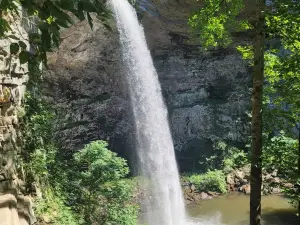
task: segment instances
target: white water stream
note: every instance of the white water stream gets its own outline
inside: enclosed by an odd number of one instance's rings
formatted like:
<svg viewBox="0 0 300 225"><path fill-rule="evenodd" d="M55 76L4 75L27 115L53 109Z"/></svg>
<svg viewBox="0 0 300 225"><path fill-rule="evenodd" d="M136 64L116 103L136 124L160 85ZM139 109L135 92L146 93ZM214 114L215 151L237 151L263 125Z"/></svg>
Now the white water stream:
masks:
<svg viewBox="0 0 300 225"><path fill-rule="evenodd" d="M188 224L184 204L175 157L172 139L168 122L167 111L166 107L164 103L158 78L150 53L147 46L143 29L138 20L137 15L133 7L129 4L127 0L111 0L112 7L117 23L118 30L120 34L120 41L122 46L123 58L126 67L128 84L134 116L136 132L136 148L139 160L138 162L140 174L145 179L146 199L143 206L146 212L145 219L147 225L184 225Z"/></svg>

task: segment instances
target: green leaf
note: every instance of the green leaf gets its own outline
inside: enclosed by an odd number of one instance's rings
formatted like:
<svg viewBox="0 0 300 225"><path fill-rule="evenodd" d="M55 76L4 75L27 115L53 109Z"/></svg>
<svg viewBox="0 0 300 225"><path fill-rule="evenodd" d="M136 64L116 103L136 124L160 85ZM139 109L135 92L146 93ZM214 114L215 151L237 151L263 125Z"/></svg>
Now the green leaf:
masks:
<svg viewBox="0 0 300 225"><path fill-rule="evenodd" d="M97 9L93 3L87 0L83 0L81 1L83 8L83 10L87 12L97 12Z"/></svg>
<svg viewBox="0 0 300 225"><path fill-rule="evenodd" d="M78 2L77 12L76 16L77 16L79 20L83 21L85 19L83 11L83 4L80 0L80 2Z"/></svg>
<svg viewBox="0 0 300 225"><path fill-rule="evenodd" d="M87 15L88 22L92 30L93 30L93 20L90 15L89 12L86 13Z"/></svg>
<svg viewBox="0 0 300 225"><path fill-rule="evenodd" d="M46 51L51 49L51 38L50 34L48 30L44 30L41 32L41 36L42 44Z"/></svg>
<svg viewBox="0 0 300 225"><path fill-rule="evenodd" d="M22 51L26 50L27 46L23 41L19 41L19 46L20 46Z"/></svg>
<svg viewBox="0 0 300 225"><path fill-rule="evenodd" d="M18 53L20 48L18 44L19 43L12 43L10 46L10 53L13 54L17 54Z"/></svg>
<svg viewBox="0 0 300 225"><path fill-rule="evenodd" d="M63 22L67 22L71 24L73 24L74 23L71 17L66 13L59 9L56 5L51 2L50 3L49 1L48 6L51 12L51 15L58 20L62 21Z"/></svg>
<svg viewBox="0 0 300 225"><path fill-rule="evenodd" d="M64 21L58 20L56 20L55 23L60 26L65 28L69 28L71 26L69 24Z"/></svg>
<svg viewBox="0 0 300 225"><path fill-rule="evenodd" d="M29 39L31 44L41 44L42 43L41 36L40 34L36 33L31 33L33 34L29 34Z"/></svg>
<svg viewBox="0 0 300 225"><path fill-rule="evenodd" d="M112 29L110 25L108 23L104 22L101 24L107 29L110 31L112 31Z"/></svg>
<svg viewBox="0 0 300 225"><path fill-rule="evenodd" d="M19 55L20 64L24 64L28 62L30 54L28 51L21 51Z"/></svg>
<svg viewBox="0 0 300 225"><path fill-rule="evenodd" d="M60 0L59 5L62 9L66 10L71 11L74 9L74 2L71 0Z"/></svg>
<svg viewBox="0 0 300 225"><path fill-rule="evenodd" d="M51 25L45 22L41 22L38 24L38 28L41 30L48 30L50 26Z"/></svg>

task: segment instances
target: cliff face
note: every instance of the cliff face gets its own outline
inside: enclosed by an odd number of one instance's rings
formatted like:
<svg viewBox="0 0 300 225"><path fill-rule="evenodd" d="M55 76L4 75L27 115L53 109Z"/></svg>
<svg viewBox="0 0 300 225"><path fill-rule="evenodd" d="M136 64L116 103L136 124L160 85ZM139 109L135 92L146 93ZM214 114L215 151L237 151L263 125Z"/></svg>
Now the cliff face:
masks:
<svg viewBox="0 0 300 225"><path fill-rule="evenodd" d="M201 47L195 38L190 34L187 19L191 11L200 5L187 0L171 1L167 3L159 3L155 0L138 1L139 13L159 77L164 95L169 111L169 117L176 149L182 151L178 153L180 160L190 160L188 155L193 155L195 161L207 152L211 151L213 142L219 139L236 143L243 143L248 133L246 112L250 103L248 87L250 83L250 73L240 56L233 48L215 50L205 53L200 51ZM76 151L84 144L97 139L109 140L111 149L124 155L128 154L134 145L132 116L122 64L121 52L116 31L110 32L98 24L92 33L87 24L82 22L64 32L62 45L58 51L49 55L49 61L50 71L45 74L46 81L45 94L55 105L60 113L58 127L57 136L66 151ZM240 37L239 42L248 41ZM183 170L185 162L181 161Z"/></svg>
<svg viewBox="0 0 300 225"><path fill-rule="evenodd" d="M21 18L22 14L20 11L20 17L7 14L5 16L7 20L11 25L11 31L7 32L7 37L0 39L0 120L0 225L8 224L13 225L24 225L33 224L35 220L31 206L31 202L29 196L24 196L25 188L23 177L20 172L21 168L19 156L22 149L22 133L20 129L19 115L22 105L21 103L23 99L26 85L28 78L28 64L20 64L18 55L11 53L10 47L12 43L18 43L20 40L28 45L28 32L30 25Z"/></svg>

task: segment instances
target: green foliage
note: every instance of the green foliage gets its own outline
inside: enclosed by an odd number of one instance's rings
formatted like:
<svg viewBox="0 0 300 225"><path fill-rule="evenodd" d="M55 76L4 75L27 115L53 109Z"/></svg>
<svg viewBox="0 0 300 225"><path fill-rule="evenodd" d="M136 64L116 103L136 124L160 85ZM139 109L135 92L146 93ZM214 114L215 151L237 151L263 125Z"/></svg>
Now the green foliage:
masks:
<svg viewBox="0 0 300 225"><path fill-rule="evenodd" d="M35 212L37 217L46 222L49 223L56 225L78 225L82 223L82 220L73 212L71 208L66 206L65 203L64 199L59 191L55 191L51 188L48 187L43 189L43 198L37 200L35 206Z"/></svg>
<svg viewBox="0 0 300 225"><path fill-rule="evenodd" d="M263 165L267 170L271 170L278 169L279 173L286 178L291 177L296 174L297 168L298 145L298 141L285 135L282 131L281 134L273 137L269 139L265 138L264 140L263 149L264 154L262 159L263 161Z"/></svg>
<svg viewBox="0 0 300 225"><path fill-rule="evenodd" d="M129 172L127 164L125 160L119 157L114 153L107 149L107 143L103 141L95 141L85 146L85 148L74 154L74 166L72 170L67 171L67 182L63 186L67 193L69 193L67 197L68 201L72 202L72 208L77 212L84 215L85 224L90 224L94 223L101 224L117 224L132 225L137 224L137 217L138 209L136 205L131 202L134 189L133 182L127 179L123 179Z"/></svg>
<svg viewBox="0 0 300 225"><path fill-rule="evenodd" d="M291 130L296 124L300 122L300 59L299 55L300 47L300 2L292 0L275 0L270 2L263 11L263 15L266 22L263 31L267 39L264 54L264 63L263 67L265 76L263 103L263 131L270 134L274 131L284 130L287 136L281 134L271 139L264 137L263 161L265 168L278 168L284 178L294 184L299 185L299 175L296 165L300 155L296 150L297 142L289 137L292 137ZM204 8L192 15L189 23L196 33L201 33L201 41L204 46L210 46L227 45L231 40L230 34L233 30L228 27L228 21L236 18L242 8L239 4L233 5L229 8L236 13L223 12L221 6L224 1L210 0L205 1ZM238 46L237 49L242 53L242 57L250 62L252 66L259 63L254 61L254 48L251 45L247 46ZM285 191L287 191L293 199L299 202L299 189L297 193L292 188ZM231 160L224 164L232 165ZM252 27L244 26L244 30Z"/></svg>
<svg viewBox="0 0 300 225"><path fill-rule="evenodd" d="M290 183L295 185L295 187L299 186L300 178L298 174L298 168L297 166L299 142L293 138L289 137L282 131L280 134L269 139L265 138L263 148L263 159L262 157L263 166L266 170L272 171L277 168L278 172L278 175L286 182ZM282 187L287 196L291 199L293 203L299 202L300 198L299 194L294 187Z"/></svg>
<svg viewBox="0 0 300 225"><path fill-rule="evenodd" d="M38 33L32 34L36 38L31 38L30 43L33 48L34 46L34 54L42 61L47 64L46 52L50 52L53 46L58 47L60 43L60 36L61 28L67 28L75 22L70 15L74 15L80 20L87 19L92 29L93 26L93 21L91 16L91 12L97 15L97 18L101 20L105 27L109 28L109 27L106 21L110 16L110 12L105 5L105 0L42 0L44 1L26 0L17 1L11 0L2 0L0 3L0 18L0 38L5 38L5 35L11 28L7 19L3 15L11 14L14 18L19 16L18 9L21 5L28 15L28 20L35 24L39 31ZM20 63L26 63L29 59L29 53L23 43L13 43L11 46L11 54L19 54ZM19 49L23 50L19 53Z"/></svg>
<svg viewBox="0 0 300 225"><path fill-rule="evenodd" d="M225 180L225 176L223 172L219 170L214 170L216 171L210 171L204 174L192 174L194 175L184 177L186 180L195 185L196 189L200 191L212 191L220 193L226 193L227 191L227 185Z"/></svg>
<svg viewBox="0 0 300 225"><path fill-rule="evenodd" d="M133 225L137 224L138 206L132 202L132 195L135 190L134 182L128 179L123 179L128 175L129 171L126 161L107 149L107 143L103 141L97 141L85 146L85 148L75 154L73 159L64 159L60 157L61 155L54 138L56 114L53 109L48 103L44 101L39 92L42 78L37 57L33 57L29 63L30 77L27 87L28 91L25 97L24 112L19 113L23 122L23 136L24 142L22 154L21 165L23 169L28 192L32 194L31 188L33 183L41 189L42 197L37 199L35 211L39 219L57 225L75 225L84 224L89 225L94 223L106 225L115 224Z"/></svg>
<svg viewBox="0 0 300 225"><path fill-rule="evenodd" d="M126 161L107 149L108 144L104 141L95 141L90 144L86 145L84 149L74 154L75 162L85 167L86 169L80 173L82 183L84 184L93 183L93 187L88 186L87 188L92 190L91 188L96 189L100 188L100 184L102 184L106 181L119 179L125 177L129 172ZM96 180L91 183L94 179Z"/></svg>
<svg viewBox="0 0 300 225"><path fill-rule="evenodd" d="M239 168L249 163L249 159L248 154L241 150L235 147L229 146L224 142L222 141L217 141L214 145L214 152L213 156L205 159L207 160L201 164L205 164L206 171L207 170L212 170L216 169L221 170L226 174L230 173L233 169Z"/></svg>
<svg viewBox="0 0 300 225"><path fill-rule="evenodd" d="M200 33L199 37L202 45L205 47L227 46L232 42L230 31L238 31L250 29L252 28L250 24L246 21L242 20L238 20L237 17L242 9L244 8L244 4L243 0L204 0L204 7L197 11L193 13L189 20L189 24L196 34Z"/></svg>

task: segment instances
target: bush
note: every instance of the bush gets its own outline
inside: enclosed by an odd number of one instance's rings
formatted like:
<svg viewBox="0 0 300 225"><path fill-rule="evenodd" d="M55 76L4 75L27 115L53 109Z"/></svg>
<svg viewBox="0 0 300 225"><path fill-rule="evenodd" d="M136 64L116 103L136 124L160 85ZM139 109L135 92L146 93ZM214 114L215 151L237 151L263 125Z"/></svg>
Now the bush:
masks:
<svg viewBox="0 0 300 225"><path fill-rule="evenodd" d="M66 206L63 197L57 191L53 191L53 189L51 188L44 188L43 191L43 198L38 199L35 203L35 212L38 218L44 222L51 224L58 225L77 225L82 224L82 220L71 210L71 208Z"/></svg>
<svg viewBox="0 0 300 225"><path fill-rule="evenodd" d="M138 210L138 206L132 203L132 197L134 190L133 182L128 179L123 179L129 174L129 169L125 160L117 156L117 154L107 149L108 144L104 141L95 141L85 146L81 151L74 154L74 168L69 173L68 183L64 185L67 189L66 193L71 193L68 195L70 201L73 202L72 207L78 212L84 215L85 224L103 224L107 225L114 224L133 225L137 224Z"/></svg>
<svg viewBox="0 0 300 225"><path fill-rule="evenodd" d="M270 138L264 138L262 161L264 169L268 171L272 171L277 168L278 172L278 175L286 182L294 184L296 188L296 186L300 186L300 177L299 177L297 164L299 155L298 154L299 142L291 137L286 136L284 132L282 132L277 136ZM292 203L296 205L300 200L299 190L295 191L295 189L292 185L292 187L283 187L283 190L287 196L291 199Z"/></svg>
<svg viewBox="0 0 300 225"><path fill-rule="evenodd" d="M226 193L227 191L227 186L224 173L223 172L219 170L214 170L216 171L210 171L204 174L194 174L190 176L186 177L186 178L190 183L194 184L196 188L200 191L212 191L220 193Z"/></svg>
<svg viewBox="0 0 300 225"><path fill-rule="evenodd" d="M205 162L201 162L205 167L206 171L213 170L221 170L226 174L230 173L232 171L237 168L239 168L249 163L249 158L247 153L242 150L238 149L238 148L227 145L225 142L221 141L217 141L214 145L214 154L208 158L205 159Z"/></svg>

